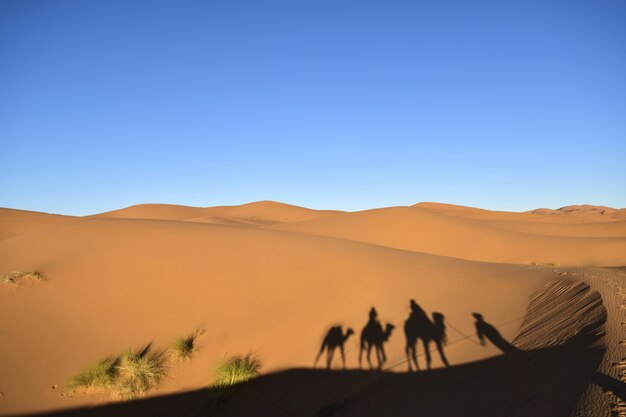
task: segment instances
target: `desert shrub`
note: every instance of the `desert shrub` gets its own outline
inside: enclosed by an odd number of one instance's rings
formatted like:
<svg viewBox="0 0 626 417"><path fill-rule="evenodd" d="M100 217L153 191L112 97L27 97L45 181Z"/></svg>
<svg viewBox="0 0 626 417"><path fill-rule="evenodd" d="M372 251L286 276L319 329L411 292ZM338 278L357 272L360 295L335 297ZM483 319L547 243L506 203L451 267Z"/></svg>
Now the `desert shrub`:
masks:
<svg viewBox="0 0 626 417"><path fill-rule="evenodd" d="M179 361L183 361L191 359L195 352L197 351L196 340L200 335L204 334L205 330L203 329L198 329L187 336L182 336L175 339L174 340L171 345L171 350L175 358Z"/></svg>
<svg viewBox="0 0 626 417"><path fill-rule="evenodd" d="M218 365L216 373L216 384L219 386L229 386L252 379L260 374L261 364L260 360L250 352L246 355L235 355L223 361Z"/></svg>
<svg viewBox="0 0 626 417"><path fill-rule="evenodd" d="M108 358L100 359L95 365L83 371L70 379L68 387L71 391L95 389L105 389L111 387L115 382L117 375L117 367L118 359L110 357Z"/></svg>
<svg viewBox="0 0 626 417"><path fill-rule="evenodd" d="M117 369L117 380L113 387L114 393L123 398L133 398L142 395L158 386L161 380L166 375L166 359L164 351L153 351L149 347L139 352L129 349L121 355Z"/></svg>
<svg viewBox="0 0 626 417"><path fill-rule="evenodd" d="M37 271L20 271L18 272L11 272L0 276L0 282L7 284L14 285L19 285L25 280L44 281L46 280L45 276L41 273Z"/></svg>
<svg viewBox="0 0 626 417"><path fill-rule="evenodd" d="M99 360L95 365L72 377L67 385L67 389L71 392L88 391L92 389L109 391L113 394L125 399L131 399L142 395L158 386L161 380L167 374L165 351L152 351L150 344L142 350L138 351L130 349L118 356Z"/></svg>

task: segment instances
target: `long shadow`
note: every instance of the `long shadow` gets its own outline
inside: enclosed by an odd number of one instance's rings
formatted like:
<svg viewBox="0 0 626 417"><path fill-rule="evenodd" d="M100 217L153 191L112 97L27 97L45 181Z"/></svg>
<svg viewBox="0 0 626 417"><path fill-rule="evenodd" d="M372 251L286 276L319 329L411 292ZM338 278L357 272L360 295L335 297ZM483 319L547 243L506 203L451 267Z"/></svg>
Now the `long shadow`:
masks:
<svg viewBox="0 0 626 417"><path fill-rule="evenodd" d="M626 401L626 383L623 382L598 371L594 376L593 382L605 391L611 391L619 398L623 401Z"/></svg>
<svg viewBox="0 0 626 417"><path fill-rule="evenodd" d="M117 404L55 412L38 415L51 417L70 416L100 417L108 416L225 416L229 417L242 416L317 416L408 416L525 416L565 416L571 414L580 395L591 381L598 379L597 369L605 350L597 342L601 336L599 330L602 322L583 330L563 344L559 346L498 356L477 362L415 373L400 373L352 370L338 371L307 369L293 369L265 375L241 386L218 405L207 390L199 390ZM616 382L605 378L597 382L607 386Z"/></svg>

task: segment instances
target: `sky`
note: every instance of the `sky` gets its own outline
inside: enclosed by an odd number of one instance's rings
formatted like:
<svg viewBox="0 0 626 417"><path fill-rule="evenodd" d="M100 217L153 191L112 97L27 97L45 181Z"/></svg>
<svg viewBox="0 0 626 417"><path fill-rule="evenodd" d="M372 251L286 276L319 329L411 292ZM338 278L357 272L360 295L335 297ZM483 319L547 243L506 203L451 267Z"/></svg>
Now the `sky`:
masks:
<svg viewBox="0 0 626 417"><path fill-rule="evenodd" d="M84 216L141 203L166 203L199 206L229 205L261 200L273 200L310 207L355 210L433 201L512 211L586 203L626 208L626 1L562 1L324 1L62 1L0 0L0 206Z"/></svg>

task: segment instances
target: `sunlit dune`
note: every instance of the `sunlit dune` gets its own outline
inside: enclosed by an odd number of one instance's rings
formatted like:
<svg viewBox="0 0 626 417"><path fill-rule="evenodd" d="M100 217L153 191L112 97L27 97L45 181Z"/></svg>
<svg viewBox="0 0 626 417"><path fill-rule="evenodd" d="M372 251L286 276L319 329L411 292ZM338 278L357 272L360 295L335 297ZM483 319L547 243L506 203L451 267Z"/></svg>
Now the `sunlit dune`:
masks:
<svg viewBox="0 0 626 417"><path fill-rule="evenodd" d="M0 240L39 229L55 223L72 219L72 216L67 216L29 211L4 208L0 208Z"/></svg>
<svg viewBox="0 0 626 417"><path fill-rule="evenodd" d="M533 214L495 212L492 219L489 211L457 208L433 209L432 205L408 207L394 207L347 213L290 224L272 226L276 229L329 236L371 243L400 249L481 261L529 264L534 263L568 265L622 265L626 263L626 222L618 220L597 222L551 223L533 221Z"/></svg>
<svg viewBox="0 0 626 417"><path fill-rule="evenodd" d="M145 204L137 205L118 210L95 215L92 217L123 218L132 218L193 221L197 222L252 225L281 223L305 220L337 213L339 211L327 210L316 210L270 201L261 201L237 206L221 206L204 208L162 204Z"/></svg>

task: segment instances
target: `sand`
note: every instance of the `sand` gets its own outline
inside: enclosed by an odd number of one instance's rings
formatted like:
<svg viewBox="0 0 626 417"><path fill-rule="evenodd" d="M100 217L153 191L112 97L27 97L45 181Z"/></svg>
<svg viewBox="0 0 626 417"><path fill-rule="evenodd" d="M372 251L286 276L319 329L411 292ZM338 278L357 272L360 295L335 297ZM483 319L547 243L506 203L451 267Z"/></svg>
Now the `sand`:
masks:
<svg viewBox="0 0 626 417"><path fill-rule="evenodd" d="M582 280L595 291L610 291L623 284L620 273L604 267L626 264L626 223L619 211L595 210L562 211L558 214L497 212L432 203L355 212L319 211L272 202L260 202L239 206L202 208L162 205L142 205L86 217L68 217L0 208L0 272L38 270L49 280L19 287L0 285L0 414L29 413L111 402L107 394L68 396L62 390L69 378L102 357L152 342L164 348L174 339L201 327L207 332L198 339L199 351L189 363L171 364L166 378L154 395L163 395L202 388L212 382L215 365L228 354L253 352L263 361L263 377L255 389L241 393L242 405L267 392L282 392L267 377L304 370L294 378L308 378L307 372L323 372L321 385L336 384L336 378L363 378L358 369L358 335L374 305L382 322L397 325L386 347L393 384L406 384L402 324L409 314L409 299L414 299L428 312L442 312L447 319L450 343L445 351L453 367L445 370L436 352L432 358L438 385L501 365L502 355L496 347L475 344L473 312L479 312L511 342L518 335L528 311L529 297L556 279ZM346 342L347 366L354 374L310 370L325 333L332 325L350 326L358 333ZM608 309L607 333L616 334L622 322ZM571 329L562 338L563 344L581 328ZM424 371L418 385L433 383ZM244 406L239 415L250 415ZM602 276L609 273L611 285Z"/></svg>

